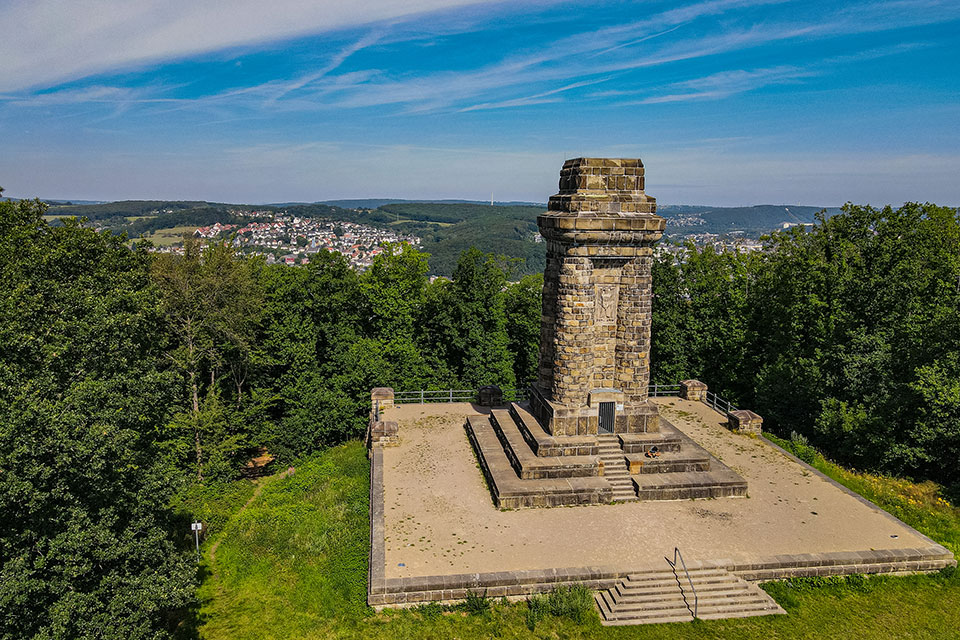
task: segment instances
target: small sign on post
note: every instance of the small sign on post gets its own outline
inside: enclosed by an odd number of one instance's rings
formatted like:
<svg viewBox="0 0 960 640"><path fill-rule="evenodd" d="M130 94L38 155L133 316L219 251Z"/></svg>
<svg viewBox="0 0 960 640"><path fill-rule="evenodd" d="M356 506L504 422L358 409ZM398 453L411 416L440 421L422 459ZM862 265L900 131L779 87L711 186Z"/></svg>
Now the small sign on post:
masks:
<svg viewBox="0 0 960 640"><path fill-rule="evenodd" d="M200 560L199 543L199 532L202 530L203 526L201 522L193 522L192 525L192 530L195 534L197 564Z"/></svg>

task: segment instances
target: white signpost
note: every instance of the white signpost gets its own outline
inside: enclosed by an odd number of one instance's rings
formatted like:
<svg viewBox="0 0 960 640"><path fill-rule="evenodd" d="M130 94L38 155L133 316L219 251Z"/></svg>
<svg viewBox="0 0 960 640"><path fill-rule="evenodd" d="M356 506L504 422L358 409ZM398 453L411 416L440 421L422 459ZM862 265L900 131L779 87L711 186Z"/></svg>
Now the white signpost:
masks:
<svg viewBox="0 0 960 640"><path fill-rule="evenodd" d="M200 558L199 547L199 533L202 529L202 522L193 522L192 525L192 530L195 534L196 546L197 562L199 563Z"/></svg>

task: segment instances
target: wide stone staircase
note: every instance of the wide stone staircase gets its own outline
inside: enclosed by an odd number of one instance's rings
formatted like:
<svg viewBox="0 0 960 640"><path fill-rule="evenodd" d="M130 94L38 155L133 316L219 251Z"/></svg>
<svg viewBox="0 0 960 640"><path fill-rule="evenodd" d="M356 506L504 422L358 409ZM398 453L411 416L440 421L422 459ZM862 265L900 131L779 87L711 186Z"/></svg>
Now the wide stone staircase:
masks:
<svg viewBox="0 0 960 640"><path fill-rule="evenodd" d="M623 450L618 436L614 434L599 434L598 439L598 455L603 464L603 476L611 484L613 501L618 502L638 501L637 494L630 476Z"/></svg>
<svg viewBox="0 0 960 640"><path fill-rule="evenodd" d="M780 614L786 613L774 600L754 583L747 582L726 570L718 568L697 568L689 570L689 582L685 573L679 566L676 572L670 569L634 574L621 581L612 588L599 592L595 597L603 625L632 625L692 621L695 610L699 619L733 618Z"/></svg>
<svg viewBox="0 0 960 640"><path fill-rule="evenodd" d="M547 432L525 403L513 403L505 407L492 409L489 414L468 416L465 427L496 505L502 509L623 502L740 496L746 495L747 482L662 417L657 431L638 433L609 433L555 436Z"/></svg>

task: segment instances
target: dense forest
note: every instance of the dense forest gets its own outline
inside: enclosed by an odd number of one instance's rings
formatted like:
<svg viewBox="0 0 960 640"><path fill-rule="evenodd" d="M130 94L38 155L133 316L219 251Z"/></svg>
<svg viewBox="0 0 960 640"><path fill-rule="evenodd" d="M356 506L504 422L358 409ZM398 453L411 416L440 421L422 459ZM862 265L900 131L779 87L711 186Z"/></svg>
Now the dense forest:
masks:
<svg viewBox="0 0 960 640"><path fill-rule="evenodd" d="M798 228L768 236L762 253L736 254L689 248L683 259L663 259L654 263L653 379L669 384L692 375L732 400L765 416L765 426L784 436L806 439L837 461L860 468L935 480L948 484L960 484L960 362L960 216L957 209L909 203L898 210L846 205L840 215L820 219L811 232Z"/></svg>
<svg viewBox="0 0 960 640"><path fill-rule="evenodd" d="M186 243L184 255L149 253L147 244L85 227L75 219L48 226L42 202L0 202L0 444L6 456L0 466L0 638L156 638L169 636L194 602L195 572L188 543L170 505L185 491L237 477L244 462L264 447L283 464L363 433L370 389L474 388L491 382L514 389L533 378L538 347L541 275L520 276L529 265L470 247L459 254L449 278L429 282L431 256L405 245L390 246L363 274L352 270L338 253L320 253L307 267L295 268L237 256L229 246ZM682 260L666 257L655 261L652 363L657 382L697 377L725 396L764 415L767 429L808 440L836 459L865 468L956 484L960 477L960 218L956 209L910 204L898 210L850 206L811 229L777 233L767 238L765 252L723 255L690 246Z"/></svg>

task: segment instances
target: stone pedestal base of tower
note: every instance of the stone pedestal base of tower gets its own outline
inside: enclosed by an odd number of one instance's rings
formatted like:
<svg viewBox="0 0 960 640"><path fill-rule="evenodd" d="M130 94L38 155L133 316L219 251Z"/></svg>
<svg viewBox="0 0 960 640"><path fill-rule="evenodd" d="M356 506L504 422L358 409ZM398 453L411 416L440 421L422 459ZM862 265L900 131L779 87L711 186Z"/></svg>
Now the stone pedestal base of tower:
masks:
<svg viewBox="0 0 960 640"><path fill-rule="evenodd" d="M615 389L605 389L595 390L589 393L587 403L582 405L568 405L551 401L536 385L530 388L530 410L543 427L545 431L553 436L570 436L597 435L600 431L600 417L601 403L613 403L614 407L612 424L605 431L611 433L653 433L659 431L659 416L657 406L649 401L630 401L623 392Z"/></svg>

